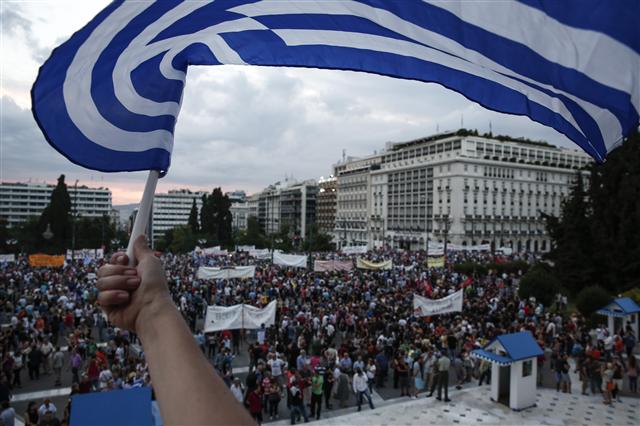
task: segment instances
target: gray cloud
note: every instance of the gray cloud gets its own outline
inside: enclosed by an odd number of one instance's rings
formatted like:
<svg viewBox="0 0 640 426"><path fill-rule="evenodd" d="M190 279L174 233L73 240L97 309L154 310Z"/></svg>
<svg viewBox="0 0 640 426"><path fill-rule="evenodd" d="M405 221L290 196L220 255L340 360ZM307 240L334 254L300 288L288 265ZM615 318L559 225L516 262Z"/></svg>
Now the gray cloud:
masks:
<svg viewBox="0 0 640 426"><path fill-rule="evenodd" d="M459 128L462 114L465 127L487 131L491 120L494 132L547 140L564 145L570 144L563 136L523 117L508 116L488 111L459 95L435 85L358 73L314 70L234 67L200 67L190 70L181 114L177 124L171 170L159 185L163 189L186 186L209 189L217 185L229 190L238 188L253 192L288 175L303 179L329 175L332 164L339 160L343 147L351 155L366 155L383 148L386 141L403 141L434 133L438 125L440 130ZM70 163L45 142L28 109L21 109L9 96L3 96L2 104L2 180L20 180L35 177L53 180L60 172L88 184L91 177L138 190L142 189L143 173L104 174L83 169Z"/></svg>

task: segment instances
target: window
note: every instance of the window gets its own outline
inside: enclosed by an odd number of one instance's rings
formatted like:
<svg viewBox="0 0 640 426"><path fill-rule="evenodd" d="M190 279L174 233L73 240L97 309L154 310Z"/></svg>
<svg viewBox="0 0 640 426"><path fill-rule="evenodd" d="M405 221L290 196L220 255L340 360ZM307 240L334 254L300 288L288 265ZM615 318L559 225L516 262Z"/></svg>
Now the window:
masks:
<svg viewBox="0 0 640 426"><path fill-rule="evenodd" d="M528 360L523 362L523 368L522 377L527 377L531 376L532 372L532 364L533 360Z"/></svg>

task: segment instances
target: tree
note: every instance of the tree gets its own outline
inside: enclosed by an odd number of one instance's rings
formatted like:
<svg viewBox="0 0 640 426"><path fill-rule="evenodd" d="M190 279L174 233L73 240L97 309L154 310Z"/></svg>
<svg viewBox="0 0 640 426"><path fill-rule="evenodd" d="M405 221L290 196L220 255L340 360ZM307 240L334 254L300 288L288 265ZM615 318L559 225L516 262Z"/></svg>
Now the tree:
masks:
<svg viewBox="0 0 640 426"><path fill-rule="evenodd" d="M223 193L220 187L214 189L210 195L203 195L202 204L200 215L201 231L206 238L214 245L220 244L225 247L233 247L232 216L230 211L231 203L227 195Z"/></svg>
<svg viewBox="0 0 640 426"><path fill-rule="evenodd" d="M521 280L519 285L518 294L521 299L527 299L530 297L535 297L537 302L541 303L546 307L551 306L555 295L561 291L561 284L548 266L543 264L537 264L526 273Z"/></svg>
<svg viewBox="0 0 640 426"><path fill-rule="evenodd" d="M197 241L197 237L192 231L191 227L187 225L181 225L173 228L173 238L169 248L173 253L184 253L192 251L196 245Z"/></svg>
<svg viewBox="0 0 640 426"><path fill-rule="evenodd" d="M191 229L194 234L199 232L198 211L196 201L194 197L193 201L188 221L188 223Z"/></svg>
<svg viewBox="0 0 640 426"><path fill-rule="evenodd" d="M4 218L0 218L0 253L4 253L7 251L8 247L9 234L7 220Z"/></svg>
<svg viewBox="0 0 640 426"><path fill-rule="evenodd" d="M64 179L66 178L63 173L58 179L57 185L52 192L49 205L44 210L40 218L39 224L41 233L45 231L49 225L53 236L49 242L42 242L52 251L58 251L66 248L71 238L71 202Z"/></svg>
<svg viewBox="0 0 640 426"><path fill-rule="evenodd" d="M547 228L554 244L550 257L556 264L555 273L575 296L588 283L598 283L609 292L620 292L640 286L640 134L636 131L625 140L621 146L611 152L604 164L594 164L591 168L589 187L585 190L581 179L577 179L570 196L563 205L562 214L559 218L547 217Z"/></svg>
<svg viewBox="0 0 640 426"><path fill-rule="evenodd" d="M591 208L591 231L594 237L594 244L598 254L593 259L595 271L594 282L601 283L604 288L611 292L620 292L640 286L640 134L636 131L619 147L611 152L604 164L591 167L591 184L588 192Z"/></svg>
<svg viewBox="0 0 640 426"><path fill-rule="evenodd" d="M334 249L333 245L332 240L330 236L321 232L315 224L309 227L308 231L308 235L304 243L304 249L307 251L313 251L317 252L324 251L330 251Z"/></svg>
<svg viewBox="0 0 640 426"><path fill-rule="evenodd" d="M565 287L574 295L578 293L581 288L592 281L594 272L593 261L593 242L589 214L589 207L585 199L586 195L582 174L578 171L570 194L563 204L560 220L547 219L547 225L549 232L555 243L550 256L554 261L556 266L555 271L557 276Z"/></svg>
<svg viewBox="0 0 640 426"><path fill-rule="evenodd" d="M605 306L611 301L611 296L606 290L599 286L590 286L581 290L576 299L576 306L579 312L586 318L588 318L595 313L596 310Z"/></svg>
<svg viewBox="0 0 640 426"><path fill-rule="evenodd" d="M238 244L243 245L253 245L258 248L262 248L266 247L265 238L264 234L263 234L257 218L254 216L249 216L247 220L247 227L246 231L240 233L238 240Z"/></svg>

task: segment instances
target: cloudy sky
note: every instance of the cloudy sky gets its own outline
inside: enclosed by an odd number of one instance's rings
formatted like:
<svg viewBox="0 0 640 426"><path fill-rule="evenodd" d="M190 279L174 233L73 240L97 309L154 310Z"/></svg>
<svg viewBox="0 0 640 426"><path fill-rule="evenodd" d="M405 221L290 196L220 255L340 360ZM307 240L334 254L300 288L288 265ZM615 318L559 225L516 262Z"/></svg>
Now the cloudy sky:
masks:
<svg viewBox="0 0 640 426"><path fill-rule="evenodd" d="M445 130L459 128L463 119L464 127L488 131L490 121L494 132L545 140L558 145L573 146L563 135L527 119L491 112L440 86L360 73L301 69L224 66L190 67L180 119L177 124L171 170L158 184L158 192L176 188L207 189L220 186L225 190L243 189L249 193L257 192L270 183L292 176L296 179L316 178L330 174L332 164L341 158L343 148L351 156L366 155L382 148L387 141L405 141ZM1 1L0 115L0 180L4 182L27 181L53 181L63 172L71 185L77 178L81 184L109 187L113 192L113 204L138 203L146 173L127 173L107 174L88 170L72 164L47 144L32 117L29 92L38 70L53 48L64 41L104 7L109 2L101 0Z"/></svg>

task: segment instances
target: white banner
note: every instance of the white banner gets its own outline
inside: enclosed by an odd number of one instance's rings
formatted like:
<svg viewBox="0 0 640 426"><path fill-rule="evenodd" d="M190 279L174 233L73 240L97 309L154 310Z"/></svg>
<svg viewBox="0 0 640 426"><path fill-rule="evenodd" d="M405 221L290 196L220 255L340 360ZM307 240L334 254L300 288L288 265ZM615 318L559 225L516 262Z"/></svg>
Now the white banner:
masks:
<svg viewBox="0 0 640 426"><path fill-rule="evenodd" d="M490 244L486 244L466 246L462 245L454 244L448 244L447 246L447 250L456 251L488 251L492 250Z"/></svg>
<svg viewBox="0 0 640 426"><path fill-rule="evenodd" d="M241 252L249 252L255 251L255 246L253 245L238 245L240 246L236 246L236 251Z"/></svg>
<svg viewBox="0 0 640 426"><path fill-rule="evenodd" d="M205 319L204 328L204 333L209 332L233 329L242 329L242 320L243 305L236 305L228 307L213 305L215 306L208 306Z"/></svg>
<svg viewBox="0 0 640 426"><path fill-rule="evenodd" d="M250 266L236 266L232 268L205 267L203 266L199 267L196 275L198 279L230 279L237 278L242 279L253 278L255 275L255 264Z"/></svg>
<svg viewBox="0 0 640 426"><path fill-rule="evenodd" d="M263 323L267 327L275 324L276 314L277 302L274 300L265 307L261 309L250 305L243 305L243 329L260 329Z"/></svg>
<svg viewBox="0 0 640 426"><path fill-rule="evenodd" d="M513 249L509 247L500 247L496 249L496 252L499 252L507 256L512 254L513 253Z"/></svg>
<svg viewBox="0 0 640 426"><path fill-rule="evenodd" d="M436 315L454 312L458 312L462 311L463 299L463 292L462 289L446 297L439 299L429 299L414 293L413 301L414 315L419 317Z"/></svg>
<svg viewBox="0 0 640 426"><path fill-rule="evenodd" d="M249 251L249 255L258 259L270 259L271 257L271 251L268 249L254 249Z"/></svg>
<svg viewBox="0 0 640 426"><path fill-rule="evenodd" d="M220 246L214 246L216 247L205 248L202 250L205 255L210 256L224 256L228 255L228 251L226 250L222 250Z"/></svg>
<svg viewBox="0 0 640 426"><path fill-rule="evenodd" d="M305 268L307 267L308 256L304 255L296 255L280 253L273 253L273 263L277 265L290 267Z"/></svg>
<svg viewBox="0 0 640 426"><path fill-rule="evenodd" d="M275 324L275 319L277 306L277 302L274 300L265 307L261 309L256 307L244 304L234 305L229 307L217 306L208 306L204 326L204 333L209 332L234 329L260 329L263 323L267 327Z"/></svg>
<svg viewBox="0 0 640 426"><path fill-rule="evenodd" d="M366 245L362 245L364 246L347 246L342 248L341 251L345 254L349 255L358 254L363 254L367 253L368 250Z"/></svg>
<svg viewBox="0 0 640 426"><path fill-rule="evenodd" d="M73 259L100 259L104 258L104 250L101 248L97 249L81 249L72 251L69 248L66 252L66 259L70 260Z"/></svg>
<svg viewBox="0 0 640 426"><path fill-rule="evenodd" d="M11 262L15 262L15 254L0 254L0 263Z"/></svg>

